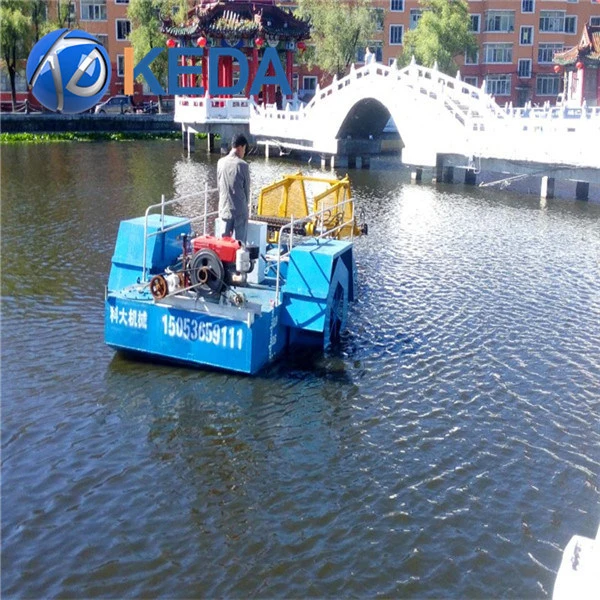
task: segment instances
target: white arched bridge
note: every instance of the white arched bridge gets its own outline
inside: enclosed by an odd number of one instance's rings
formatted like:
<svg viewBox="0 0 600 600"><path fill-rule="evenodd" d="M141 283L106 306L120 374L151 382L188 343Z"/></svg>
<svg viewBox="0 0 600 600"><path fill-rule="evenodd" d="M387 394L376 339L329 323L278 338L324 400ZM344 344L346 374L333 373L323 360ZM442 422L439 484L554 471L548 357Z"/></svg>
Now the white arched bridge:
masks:
<svg viewBox="0 0 600 600"><path fill-rule="evenodd" d="M600 137L600 107L501 107L484 90L465 83L460 77L450 77L433 68L420 67L414 63L404 68L373 63L351 69L349 74L315 93L309 103L304 104L295 99L278 110L275 105L260 106L244 98L177 98L175 120L181 123L183 132L207 132L209 124L248 124L250 132L259 143L341 157L348 157L375 154L379 151L383 132L391 116L401 139L403 164L425 167L439 166L439 156L454 157L455 164L464 166L481 164L481 160L529 164L533 170L541 165L571 171L565 178L596 180L600 163L597 141ZM586 172L586 177L579 177L583 168Z"/></svg>

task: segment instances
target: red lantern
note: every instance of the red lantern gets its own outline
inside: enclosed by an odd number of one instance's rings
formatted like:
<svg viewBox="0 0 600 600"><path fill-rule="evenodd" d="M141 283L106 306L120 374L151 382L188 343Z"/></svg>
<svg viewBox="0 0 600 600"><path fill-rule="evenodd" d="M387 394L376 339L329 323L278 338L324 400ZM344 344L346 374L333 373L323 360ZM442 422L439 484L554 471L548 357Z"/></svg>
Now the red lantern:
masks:
<svg viewBox="0 0 600 600"><path fill-rule="evenodd" d="M583 69L583 65L584 66L582 62L580 61L578 61L575 66L579 70Z"/></svg>
<svg viewBox="0 0 600 600"><path fill-rule="evenodd" d="M306 45L303 41L299 41L297 44L297 48L302 52L304 52L306 49Z"/></svg>
<svg viewBox="0 0 600 600"><path fill-rule="evenodd" d="M255 44L257 48L261 48L264 44L264 39L259 37L258 36L255 40Z"/></svg>
<svg viewBox="0 0 600 600"><path fill-rule="evenodd" d="M204 48L207 44L207 38L203 36L202 36L198 38L197 42L197 46L201 48Z"/></svg>
<svg viewBox="0 0 600 600"><path fill-rule="evenodd" d="M167 47L170 48L174 48L177 44L177 43L173 38L169 38L166 43Z"/></svg>
<svg viewBox="0 0 600 600"><path fill-rule="evenodd" d="M559 73L561 70L561 69L560 65L554 65L553 69L555 73Z"/></svg>

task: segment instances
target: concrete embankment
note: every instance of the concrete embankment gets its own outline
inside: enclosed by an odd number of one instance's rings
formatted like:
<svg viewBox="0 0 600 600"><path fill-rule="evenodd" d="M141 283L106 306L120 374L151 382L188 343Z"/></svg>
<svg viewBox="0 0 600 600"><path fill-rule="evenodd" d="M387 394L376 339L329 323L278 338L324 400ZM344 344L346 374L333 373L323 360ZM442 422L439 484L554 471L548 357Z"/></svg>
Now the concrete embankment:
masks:
<svg viewBox="0 0 600 600"><path fill-rule="evenodd" d="M99 132L128 132L161 133L181 131L180 124L174 122L172 113L161 115L157 114L105 115L88 114L66 115L50 113L41 113L29 114L1 113L0 118L0 130L4 133L42 133L65 132L90 133Z"/></svg>

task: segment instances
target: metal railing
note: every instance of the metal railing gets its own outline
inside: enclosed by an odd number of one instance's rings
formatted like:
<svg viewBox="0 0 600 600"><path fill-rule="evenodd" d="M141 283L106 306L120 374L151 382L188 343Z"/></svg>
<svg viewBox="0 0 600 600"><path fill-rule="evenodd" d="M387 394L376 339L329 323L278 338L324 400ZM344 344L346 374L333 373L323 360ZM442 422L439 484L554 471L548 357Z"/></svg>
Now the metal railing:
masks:
<svg viewBox="0 0 600 600"><path fill-rule="evenodd" d="M323 205L319 211L316 211L300 219L296 219L292 216L290 222L280 227L278 236L276 261L277 259L275 294L275 306L280 305L281 262L290 254L294 247L294 228L304 223L313 222L317 223L314 231L322 230L316 235L311 236L317 239L331 238L345 227L349 227L351 232L349 237L352 241L354 234L354 210L352 198L346 198L333 206L326 207ZM330 228L324 227L326 213L330 212L337 215L344 215L347 203L351 205L350 217L346 220L342 220L336 225ZM288 231L288 247L285 252L282 248L283 234Z"/></svg>
<svg viewBox="0 0 600 600"><path fill-rule="evenodd" d="M217 191L217 187L209 189L207 183L205 183L204 190L204 213L198 216L185 219L172 226L164 227L165 208L174 204L181 203L193 198L198 198L199 194L192 194L176 198L170 200L166 200L164 195L161 196L161 202L156 204L151 205L146 209L144 219L144 238L143 251L142 274L142 283L147 283L147 243L150 238L181 227L182 225L194 223L202 221L203 228L202 235L206 234L208 227L208 218L216 216L219 211L208 211L208 200L209 194ZM151 213L156 209L160 209L160 230L149 234L148 231L148 219Z"/></svg>

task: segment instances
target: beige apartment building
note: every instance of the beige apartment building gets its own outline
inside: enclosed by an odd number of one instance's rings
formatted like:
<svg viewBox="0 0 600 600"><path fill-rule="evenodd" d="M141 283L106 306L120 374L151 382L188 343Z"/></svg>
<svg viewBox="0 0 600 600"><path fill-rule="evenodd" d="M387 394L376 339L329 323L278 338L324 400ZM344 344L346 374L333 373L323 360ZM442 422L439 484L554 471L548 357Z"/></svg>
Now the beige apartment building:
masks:
<svg viewBox="0 0 600 600"><path fill-rule="evenodd" d="M579 42L585 24L600 25L600 0L469 0L470 25L479 42L479 50L475 56L465 56L458 59L461 75L465 81L478 87L484 84L487 92L493 95L498 103L512 102L516 106L521 106L528 102L535 104L554 103L558 94L562 91L562 74L554 72L553 53L576 46ZM391 64L401 51L405 32L415 27L421 15L421 8L418 0L374 0L381 17L380 22L381 38L375 41L380 60L385 64Z"/></svg>
<svg viewBox="0 0 600 600"><path fill-rule="evenodd" d="M485 84L486 91L494 96L499 103L511 102L518 107L530 102L535 104L554 103L563 86L561 74L554 71L553 53L578 45L585 23L600 25L600 0L469 0L470 25L479 42L477 55L460 57L458 61L462 78L467 82L479 87ZM112 65L112 78L109 90L110 95L122 93L124 88L124 50L129 44L130 23L127 17L128 0L48 0L48 15L54 14L59 4L70 6L70 20L72 25L96 35L106 48L110 56ZM401 52L405 32L417 26L422 10L418 0L373 0L373 9L377 14L378 31L370 46L378 61L389 66ZM301 98L310 97L318 84L328 83L317 74L295 67L294 85ZM9 97L8 77L2 72L0 87L3 101ZM293 10L298 0L281 0L275 3ZM19 91L25 96L28 88L23 78L18 79ZM364 60L364 48L357 53L357 64ZM144 93L140 86L138 93Z"/></svg>

